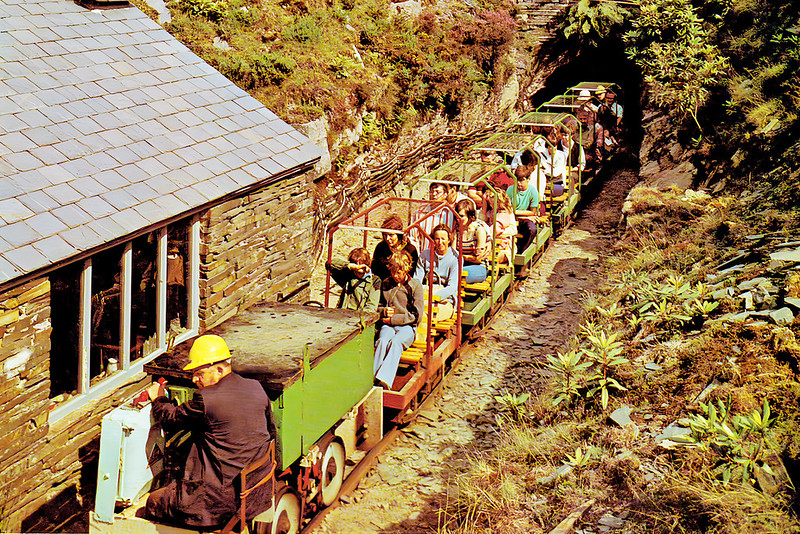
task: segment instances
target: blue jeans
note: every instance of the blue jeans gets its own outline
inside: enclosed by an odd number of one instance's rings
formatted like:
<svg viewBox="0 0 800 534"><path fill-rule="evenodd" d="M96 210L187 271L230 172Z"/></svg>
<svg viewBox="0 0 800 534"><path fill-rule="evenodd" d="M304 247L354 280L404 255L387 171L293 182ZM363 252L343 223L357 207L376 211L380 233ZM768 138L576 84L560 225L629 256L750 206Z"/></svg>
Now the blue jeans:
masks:
<svg viewBox="0 0 800 534"><path fill-rule="evenodd" d="M475 283L485 281L488 275L488 271L487 267L483 264L465 264L462 269L468 273L465 279L465 283Z"/></svg>
<svg viewBox="0 0 800 534"><path fill-rule="evenodd" d="M407 348L413 343L416 335L416 327L411 325L397 326L393 326L384 324L381 328L375 350L374 367L375 378L391 387L394 381L397 371L402 353Z"/></svg>

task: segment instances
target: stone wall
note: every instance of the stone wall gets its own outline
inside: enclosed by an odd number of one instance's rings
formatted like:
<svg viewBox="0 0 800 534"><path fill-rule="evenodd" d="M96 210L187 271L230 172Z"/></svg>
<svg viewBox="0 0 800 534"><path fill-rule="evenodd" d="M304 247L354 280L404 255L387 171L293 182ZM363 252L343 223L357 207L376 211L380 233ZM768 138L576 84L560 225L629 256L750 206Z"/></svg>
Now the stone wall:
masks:
<svg viewBox="0 0 800 534"><path fill-rule="evenodd" d="M86 467L95 456L102 415L145 386L143 373L118 390L95 403L93 409L80 410L50 426L48 420L49 409L50 305L50 281L46 278L39 278L9 290L0 296L0 430L0 531L9 532L50 530L81 511L81 484L93 485L96 472L88 473Z"/></svg>
<svg viewBox="0 0 800 534"><path fill-rule="evenodd" d="M201 226L200 273L200 315L201 331L212 327L235 315L238 311L262 300L285 300L307 285L311 267L312 229L312 197L308 174L303 174L278 181L244 197L231 200L213 208L203 215Z"/></svg>

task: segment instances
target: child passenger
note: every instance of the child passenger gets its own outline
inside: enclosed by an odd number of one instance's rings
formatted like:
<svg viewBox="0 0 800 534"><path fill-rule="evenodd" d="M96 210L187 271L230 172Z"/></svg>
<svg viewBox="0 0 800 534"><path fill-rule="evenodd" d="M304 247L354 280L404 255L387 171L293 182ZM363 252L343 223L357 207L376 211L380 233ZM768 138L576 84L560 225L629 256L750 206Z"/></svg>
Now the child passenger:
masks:
<svg viewBox="0 0 800 534"><path fill-rule="evenodd" d="M386 389L391 389L395 379L402 352L412 344L415 338L417 327L424 309L424 295L421 283L410 276L412 269L412 259L408 253L401 250L393 254L389 261L390 277L382 281L380 304L378 309L381 319L379 335L375 350L374 369L376 381Z"/></svg>
<svg viewBox="0 0 800 534"><path fill-rule="evenodd" d="M469 200L462 200L456 204L455 209L460 221L460 229L462 233L462 246L463 268L467 273L466 283L475 283L484 281L488 275L487 261L490 255L491 247L490 237L491 230L484 221L477 218L477 213L473 203Z"/></svg>
<svg viewBox="0 0 800 534"><path fill-rule="evenodd" d="M361 311L368 313L376 313L380 296L380 286L381 280L370 272L370 255L366 248L359 247L352 250L349 255L347 261L335 260L325 265L326 269L330 272L332 278L342 289L336 308Z"/></svg>

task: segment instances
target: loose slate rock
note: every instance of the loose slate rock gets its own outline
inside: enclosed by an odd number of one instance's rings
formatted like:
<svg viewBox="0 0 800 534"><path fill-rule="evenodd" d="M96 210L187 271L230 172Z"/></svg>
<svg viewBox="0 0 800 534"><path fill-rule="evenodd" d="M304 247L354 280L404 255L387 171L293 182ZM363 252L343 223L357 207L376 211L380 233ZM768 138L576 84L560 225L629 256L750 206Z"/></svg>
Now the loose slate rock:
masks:
<svg viewBox="0 0 800 534"><path fill-rule="evenodd" d="M635 424L629 417L632 411L631 407L624 405L615 410L610 414L609 418L621 427L624 427L628 425L633 425Z"/></svg>
<svg viewBox="0 0 800 534"><path fill-rule="evenodd" d="M770 253L770 259L776 261L800 262L800 249L796 249L792 250L783 250L776 252Z"/></svg>
<svg viewBox="0 0 800 534"><path fill-rule="evenodd" d="M794 315L788 307L784 307L777 310L771 311L769 315L770 319L780 326L785 326L791 324L794 320Z"/></svg>

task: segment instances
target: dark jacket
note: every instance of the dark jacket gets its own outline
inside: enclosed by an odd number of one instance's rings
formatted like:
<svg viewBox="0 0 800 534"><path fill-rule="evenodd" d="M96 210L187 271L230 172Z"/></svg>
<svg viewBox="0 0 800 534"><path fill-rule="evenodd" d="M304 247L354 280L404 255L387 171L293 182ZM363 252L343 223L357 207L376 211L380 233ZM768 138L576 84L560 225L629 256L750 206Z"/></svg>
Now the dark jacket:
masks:
<svg viewBox="0 0 800 534"><path fill-rule="evenodd" d="M244 378L232 372L214 385L198 389L191 400L177 407L164 397L153 400L152 416L164 429L179 428L190 429L192 442L182 479L178 481L175 494L170 501L169 519L193 526L216 526L228 521L237 510L237 490L233 482L244 466L264 456L267 452L270 440L274 438L274 424L269 399L258 381ZM273 467L268 461L260 470L248 475L248 487ZM263 499L248 499L248 516L252 517L260 511L250 506Z"/></svg>
<svg viewBox="0 0 800 534"><path fill-rule="evenodd" d="M374 251L371 266L372 273L382 281L391 278L391 273L389 267L389 260L393 253L390 246L383 240L379 242ZM403 250L409 253L412 260L412 264L410 272L413 276L416 271L418 263L418 252L415 246L408 241Z"/></svg>

